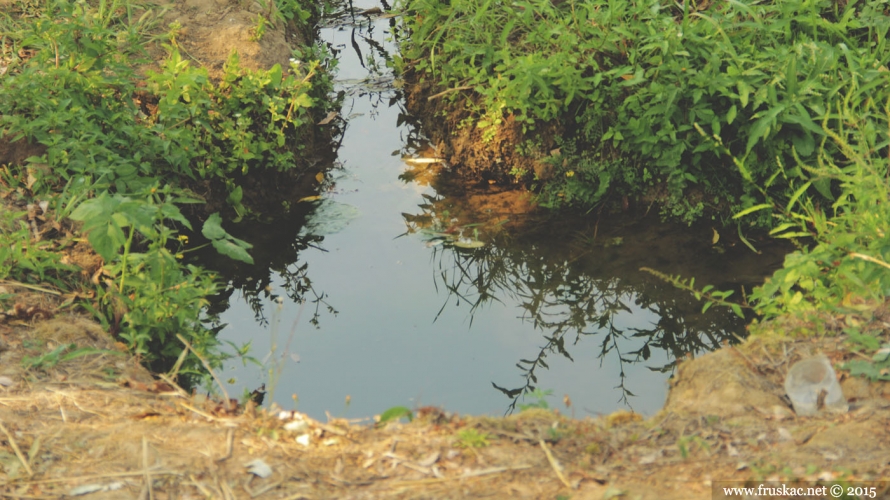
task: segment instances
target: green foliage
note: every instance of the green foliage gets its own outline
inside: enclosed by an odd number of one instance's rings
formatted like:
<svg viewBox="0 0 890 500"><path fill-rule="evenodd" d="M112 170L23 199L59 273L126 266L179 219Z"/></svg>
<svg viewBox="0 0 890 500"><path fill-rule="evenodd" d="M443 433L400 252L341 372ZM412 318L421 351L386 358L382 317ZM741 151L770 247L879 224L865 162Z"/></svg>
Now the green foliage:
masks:
<svg viewBox="0 0 890 500"><path fill-rule="evenodd" d="M890 381L890 343L882 343L876 336L861 333L857 328L846 329L851 344L854 351L862 351L873 352L871 360L855 359L848 362L843 365L844 369L849 370L852 375L865 377L873 381Z"/></svg>
<svg viewBox="0 0 890 500"><path fill-rule="evenodd" d="M715 290L713 285L707 285L700 289L695 289L695 279L691 278L687 280L683 279L679 276L671 276L643 266L640 270L653 275L667 282L672 284L677 288L688 291L694 295L697 300L704 302L701 313L703 314L714 305L717 305L730 308L737 317L745 319L742 308L752 309L747 305L743 305L727 300L734 292L730 290L725 291Z"/></svg>
<svg viewBox="0 0 890 500"><path fill-rule="evenodd" d="M68 361L83 356L93 354L104 354L123 355L123 353L89 347L84 347L78 348L74 342L70 344L62 344L58 346L52 351L39 356L32 357L28 356L23 357L22 362L22 366L26 369L46 370L51 368L62 362Z"/></svg>
<svg viewBox="0 0 890 500"><path fill-rule="evenodd" d="M26 16L0 15L0 29L10 56L6 74L0 80L0 133L11 141L23 138L46 147L46 153L4 171L4 180L17 186L22 195L49 200L56 217L82 221L82 232L105 263L95 300L80 303L147 361L176 355L183 349L174 335L183 333L196 350L205 353L214 367L224 358L205 315L208 298L219 290L213 274L199 267L183 264L181 229L192 229L179 207L186 203L202 203L187 188L208 181L226 187L227 201L239 217L247 213L240 184L244 177L265 170L284 171L296 168L295 153L300 150L301 127L307 123L313 82L319 63L295 64L286 72L278 65L267 71L242 70L236 53L230 56L219 83L211 81L206 70L192 67L176 50L176 26L171 26L169 55L159 72L149 72L148 82L140 82L134 67L145 62L143 46L149 13L137 21L122 23L115 13L131 11L128 2L100 2L96 9L87 3L52 0ZM5 214L0 237L0 275L31 283L48 281L62 288L74 287L75 269L61 263L61 256L48 250L52 243L33 241L27 226L14 215ZM227 234L217 213L204 224L203 232L219 252L249 263L248 244ZM182 373L197 376L201 365L190 357Z"/></svg>
<svg viewBox="0 0 890 500"><path fill-rule="evenodd" d="M210 240L215 249L220 253L234 259L251 264L253 264L253 260L247 251L253 246L242 240L235 238L227 233L221 226L222 220L218 213L214 213L206 220L202 229L203 236Z"/></svg>
<svg viewBox="0 0 890 500"><path fill-rule="evenodd" d="M751 295L760 314L770 317L783 313L804 313L835 308L851 311L868 309L869 304L882 303L890 293L890 197L887 154L873 154L887 148L890 119L890 98L882 115L871 115L856 104L840 105L835 113L848 125L838 131L825 127L827 137L819 148L815 164L809 164L800 159L797 167L810 173L812 180L796 185L797 189L785 199L772 198L766 193L766 202L752 207L772 212L777 221L772 231L776 237L793 239L812 238L814 244L786 256L784 267ZM819 195L806 194L808 185L827 180L838 189L831 205L822 205ZM837 158L833 151L838 151L843 158Z"/></svg>
<svg viewBox="0 0 890 500"><path fill-rule="evenodd" d="M377 421L378 426L390 421L397 421L405 417L409 421L413 421L413 412L409 408L401 406L396 406L388 409L381 414L378 423Z"/></svg>
<svg viewBox="0 0 890 500"><path fill-rule="evenodd" d="M794 154L811 161L825 135L820 124L826 117L830 128L842 123L831 111L846 100L882 102L890 95L887 36L890 21L881 2L847 2L798 0L762 3L722 2L697 11L693 4L661 0L589 2L536 0L493 2L486 0L416 0L401 3L410 38L402 41L403 65L447 88L470 90L450 93L446 98L465 104L477 126L490 127L505 115L514 115L529 131L547 122L565 122L577 148L559 161L544 201L553 206L600 203L606 190L634 195L642 182L663 186L663 213L691 220L711 209L745 209L749 197L758 195L752 186L774 178L777 157L790 165ZM746 170L736 171L723 148L746 161ZM695 131L696 123L721 139L722 147ZM824 196L830 193L830 182L807 189ZM807 180L807 171L793 168L789 178ZM793 190L782 178L772 186L774 191ZM616 169L615 158L625 159Z"/></svg>
<svg viewBox="0 0 890 500"><path fill-rule="evenodd" d="M523 395L523 399L527 396L535 400L529 403L521 403L517 405L521 412L531 409L549 409L550 407L545 398L552 396L553 390L542 390L539 388L535 388L535 389Z"/></svg>
<svg viewBox="0 0 890 500"><path fill-rule="evenodd" d="M269 22L262 14L258 14L256 18L254 27L250 31L249 41L259 42L263 37L265 33L266 27Z"/></svg>
<svg viewBox="0 0 890 500"><path fill-rule="evenodd" d="M24 219L25 213L0 211L0 279L11 279L22 283L37 284L43 282L48 282L60 287L66 287L77 279L78 271L77 267L62 263L62 255L54 251L52 242L46 241L32 241L31 232L28 222Z"/></svg>
<svg viewBox="0 0 890 500"><path fill-rule="evenodd" d="M457 437L456 446L463 448L482 448L490 445L490 435L484 432L480 432L474 428L466 428L457 432Z"/></svg>

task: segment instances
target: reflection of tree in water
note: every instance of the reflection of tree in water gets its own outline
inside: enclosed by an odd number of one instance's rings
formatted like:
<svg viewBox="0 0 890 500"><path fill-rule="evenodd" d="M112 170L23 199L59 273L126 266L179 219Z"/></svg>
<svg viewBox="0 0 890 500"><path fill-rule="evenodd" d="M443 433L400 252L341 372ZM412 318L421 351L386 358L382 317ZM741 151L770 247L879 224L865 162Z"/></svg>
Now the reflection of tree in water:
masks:
<svg viewBox="0 0 890 500"><path fill-rule="evenodd" d="M226 288L219 294L211 307L210 314L219 314L228 309L232 295L239 291L254 313L255 319L259 324L265 326L269 324L264 305L285 297L294 303L307 303L315 306L310 323L317 326L323 309L334 315L338 313L327 301L327 294L315 289L308 273L308 263L300 261L300 253L310 248L325 251L320 245L325 237L316 235L307 235L301 233L311 212L305 210L290 215L285 219L264 224L255 222L230 229L231 234L252 244L251 254L254 260L253 265L229 260L221 260L207 263L211 268L219 270L227 284ZM281 282L276 284L283 292L283 296L273 288L273 279L277 276ZM215 259L213 253L207 251L204 262Z"/></svg>
<svg viewBox="0 0 890 500"><path fill-rule="evenodd" d="M385 40L388 35L384 30L378 41L378 26L374 21L376 16L390 9L384 1L383 9L355 9L351 2L341 2L332 13L326 16L322 23L326 27L341 32L349 32L351 50L356 54L358 64L368 72L366 77L356 80L338 80L338 100L347 97L357 98L367 98L371 104L370 115L375 117L381 104L391 107L400 101L400 94L394 86L395 79L391 69L392 64L391 47L387 47ZM328 43L328 49L332 55L337 56L348 47L344 44L336 44ZM352 114L351 106L346 106L340 114L348 121ZM397 25L394 18L390 18L390 29L394 29Z"/></svg>
<svg viewBox="0 0 890 500"><path fill-rule="evenodd" d="M673 361L688 354L716 349L725 340L733 341L744 329L744 322L728 311L717 308L701 313L701 304L690 295L640 272L620 272L629 265L617 265L613 268L619 275L593 275L585 269L584 259L593 258L598 249L592 248L571 257L565 256L566 242L551 238L532 242L526 234L525 242L512 241L507 244L492 243L482 248L470 251L438 246L434 248L434 258L437 262L436 287L444 286L448 296L436 317L451 303L463 301L470 305L471 318L480 307L493 302L517 301L523 309L521 318L543 332L546 343L534 357L520 360L517 364L525 383L512 389L492 382L493 386L512 400L507 411L511 413L522 396L536 389L538 368L548 369L548 356L559 355L574 362L570 350L585 337L597 337L599 341L599 360L614 355L619 362L621 401L629 406L633 392L625 384L625 364L647 361L654 350L663 350ZM635 310L651 311L659 320L648 328L618 326L620 315L635 314ZM662 366L648 368L655 371L666 372L673 370L676 360ZM414 222L424 216L406 216Z"/></svg>
<svg viewBox="0 0 890 500"><path fill-rule="evenodd" d="M218 314L228 309L232 295L239 291L252 310L257 322L266 327L270 323L263 305L285 298L294 303L315 305L310 323L317 326L322 312L337 314L324 292L316 290L309 275L308 263L300 261L300 253L310 248L322 251L323 236L305 233L304 229L313 212L308 204L297 204L291 213L265 224L256 222L228 228L231 234L252 244L251 254L255 263L251 265L220 258L212 251L201 254L202 262L214 269L219 270L228 284L211 306L210 314ZM373 115L380 105L391 106L400 100L393 86L393 77L387 65L392 59L383 43L376 40L375 26L370 17L357 12L349 1L331 5L336 10L324 20L325 25L341 31L350 30L350 44L357 55L361 66L367 70L368 76L358 82L337 82L338 95L335 101L344 103L337 124L333 150L338 150L345 134L357 98L369 98ZM346 47L329 45L330 54L336 56ZM278 283L279 291L272 288L274 278ZM345 101L344 96L354 97L349 101ZM363 46L368 47L365 54L362 50ZM333 191L335 186L326 186ZM384 9L390 9L384 2Z"/></svg>

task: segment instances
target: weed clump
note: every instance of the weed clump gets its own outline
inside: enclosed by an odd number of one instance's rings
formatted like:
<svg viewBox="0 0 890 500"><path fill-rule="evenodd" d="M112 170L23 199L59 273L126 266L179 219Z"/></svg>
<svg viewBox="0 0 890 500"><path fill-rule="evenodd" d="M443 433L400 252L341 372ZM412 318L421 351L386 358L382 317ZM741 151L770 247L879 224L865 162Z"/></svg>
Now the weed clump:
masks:
<svg viewBox="0 0 890 500"><path fill-rule="evenodd" d="M83 2L52 1L34 10L23 3L0 17L0 30L5 32L0 60L6 73L0 82L0 138L12 142L22 140L42 146L45 152L4 168L1 181L21 198L42 203L41 221L54 220L55 235L83 233L102 260L101 270L91 277L96 289L77 302L146 361L175 359L183 348L175 335L182 334L216 366L223 358L214 335L213 318L207 315L208 298L220 289L214 273L183 261L192 221L179 210L184 205L208 202L192 189L203 184L222 188L227 212L241 218L250 212L243 202L242 182L260 172L299 172L302 133L309 116L319 61L254 71L242 69L237 53L230 55L220 81L211 81L206 70L192 65L181 56L176 40L176 26L166 35L168 55L158 71L149 71L147 82L140 79L135 66L147 62L144 46L154 23L151 10L137 20L118 17L121 12L132 14L132 6L123 2L95 7ZM4 230L0 234L0 278L27 283L49 282L65 291L87 285L74 267L61 258L57 242L42 240L19 215L4 213ZM220 253L250 263L249 244L225 233L220 215L211 214L201 232ZM182 373L196 376L203 370L191 356ZM306 18L292 6L280 16ZM82 223L78 230L65 222L67 218Z"/></svg>

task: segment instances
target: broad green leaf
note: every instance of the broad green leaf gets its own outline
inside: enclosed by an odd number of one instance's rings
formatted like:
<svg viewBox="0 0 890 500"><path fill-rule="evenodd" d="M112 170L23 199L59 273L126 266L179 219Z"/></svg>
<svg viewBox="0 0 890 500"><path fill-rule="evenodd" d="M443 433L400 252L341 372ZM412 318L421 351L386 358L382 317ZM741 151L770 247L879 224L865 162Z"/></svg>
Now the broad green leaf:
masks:
<svg viewBox="0 0 890 500"><path fill-rule="evenodd" d="M126 238L122 229L116 224L111 222L105 228L98 227L88 233L88 240L96 252L107 262L112 261L117 254L119 250L126 242Z"/></svg>
<svg viewBox="0 0 890 500"><path fill-rule="evenodd" d="M184 217L178 207L170 203L166 203L162 205L161 204L160 209L161 215L166 219L173 220L180 223L187 228L191 230L192 228L191 224L188 219Z"/></svg>
<svg viewBox="0 0 890 500"><path fill-rule="evenodd" d="M831 179L827 177L823 177L813 181L813 185L817 190L821 194L826 198L833 201L835 200L835 196L831 191Z"/></svg>
<svg viewBox="0 0 890 500"><path fill-rule="evenodd" d="M740 305L734 303L730 305L731 310L740 318L745 320L744 315L741 309Z"/></svg>
<svg viewBox="0 0 890 500"><path fill-rule="evenodd" d="M409 408L402 406L396 406L386 410L380 415L380 419L378 424L382 424L392 420L396 420L402 418L407 418L410 422L413 418L413 412Z"/></svg>
<svg viewBox="0 0 890 500"><path fill-rule="evenodd" d="M100 219L104 221L110 218L116 206L121 202L110 197L107 193L103 194L95 198L84 201L71 213L70 218L74 220L81 221L88 223L93 219Z"/></svg>
<svg viewBox="0 0 890 500"><path fill-rule="evenodd" d="M225 230L221 226L221 218L219 213L214 213L204 223L202 230L202 234L207 238L211 240L218 240L224 238L227 234Z"/></svg>
<svg viewBox="0 0 890 500"><path fill-rule="evenodd" d="M221 254L236 260L250 264L254 263L253 259L245 249L234 243L225 239L217 239L212 241L214 248Z"/></svg>

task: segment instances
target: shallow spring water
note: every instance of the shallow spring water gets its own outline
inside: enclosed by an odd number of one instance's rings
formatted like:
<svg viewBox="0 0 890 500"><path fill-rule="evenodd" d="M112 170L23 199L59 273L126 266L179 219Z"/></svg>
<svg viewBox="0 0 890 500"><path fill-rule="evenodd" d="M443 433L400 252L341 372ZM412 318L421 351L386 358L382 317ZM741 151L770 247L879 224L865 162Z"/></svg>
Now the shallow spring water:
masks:
<svg viewBox="0 0 890 500"><path fill-rule="evenodd" d="M463 250L439 244L436 233L424 232L417 220L447 219L459 212L430 187L408 179L414 169L400 158L416 154L418 133L405 125L393 80L386 72L382 55L396 53L388 38L390 20L356 16L355 21L321 30L321 37L339 53L338 90L346 94L341 114L347 121L332 189L291 219L245 229L238 235L252 241L270 265L265 269L238 274L232 280L220 338L238 344L252 342L251 354L265 363L263 368L231 360L222 374L233 397L266 383L280 406L297 409L321 420L327 412L336 417L368 417L394 406L440 406L459 413L499 415L541 401L578 417L629 408L648 415L662 407L674 360L688 353L700 353L744 334L744 323L718 307L701 315L701 306L687 294L638 270L643 265L726 289L755 284L781 260L779 254L756 256L745 248L713 246L709 232L693 232L684 227L659 224L654 214L635 221L618 216L589 217L557 224L532 222L520 231L503 230L480 249ZM380 5L353 4L357 12ZM532 386L540 392L523 396Z"/></svg>

